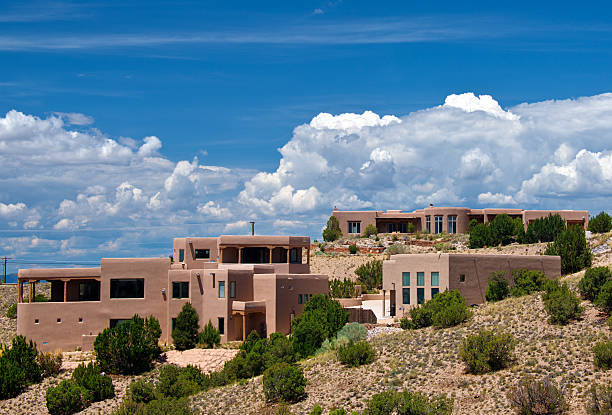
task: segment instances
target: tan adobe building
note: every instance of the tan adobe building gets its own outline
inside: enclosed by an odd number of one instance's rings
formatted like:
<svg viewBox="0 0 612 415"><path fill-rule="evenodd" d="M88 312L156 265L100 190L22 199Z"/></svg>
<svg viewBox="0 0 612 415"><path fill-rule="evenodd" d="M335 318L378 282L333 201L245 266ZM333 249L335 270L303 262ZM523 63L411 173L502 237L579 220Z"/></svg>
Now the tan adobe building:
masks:
<svg viewBox="0 0 612 415"><path fill-rule="evenodd" d="M559 256L533 255L502 255L468 254L432 253L428 254L406 254L392 255L389 260L383 261L383 292L390 291L390 316L407 314L410 308L429 300L439 292L457 289L466 300L467 305L479 304L485 302L485 294L490 276L493 272L505 271L505 276L512 286L512 271L519 269L525 269L541 271L549 278L558 278L561 274L561 261Z"/></svg>
<svg viewBox="0 0 612 415"><path fill-rule="evenodd" d="M341 232L346 236L362 234L368 225L373 225L377 227L379 233L390 233L394 232L407 233L411 223L415 231L434 233L446 233L450 234L467 232L471 220L475 220L480 223L486 223L492 221L499 214L506 214L513 218L520 218L525 226L539 218L545 217L551 214L558 214L565 220L567 225L577 224L582 226L586 229L588 225L589 211L563 210L536 210L485 208L487 209L475 209L460 207L437 207L430 205L429 207L411 212L404 212L400 210L374 211L340 211L335 208L331 214L339 220Z"/></svg>
<svg viewBox="0 0 612 415"><path fill-rule="evenodd" d="M302 311L304 303L314 294L328 294L328 276L310 274L310 238L286 236L221 236L217 238L174 238L172 258L101 258L100 268L24 269L18 271L18 333L35 341L41 350L57 350L91 349L96 336L103 330L137 314L143 317L151 315L159 320L162 330L161 343L172 344L171 332L176 317L185 303L189 302L197 309L202 327L210 320L221 332L223 342L242 339L255 329L263 336L275 332L289 333L291 320ZM33 302L37 281L49 281L51 285L51 298L49 302ZM26 287L29 303L23 301Z"/></svg>

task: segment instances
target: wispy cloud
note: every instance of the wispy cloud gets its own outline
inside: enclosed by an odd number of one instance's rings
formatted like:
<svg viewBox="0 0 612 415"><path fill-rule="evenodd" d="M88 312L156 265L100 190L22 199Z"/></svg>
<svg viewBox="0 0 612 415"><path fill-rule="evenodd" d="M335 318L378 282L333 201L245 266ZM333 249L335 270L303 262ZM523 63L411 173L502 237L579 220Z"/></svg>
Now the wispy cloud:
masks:
<svg viewBox="0 0 612 415"><path fill-rule="evenodd" d="M474 29L473 22L459 21L448 23L449 19L439 18L420 18L416 19L385 19L296 26L289 28L278 28L269 30L249 29L238 31L164 34L146 33L87 35L0 36L0 50L10 51L25 50L67 50L117 48L128 47L149 47L180 44L318 44L326 45L429 42L446 41L476 37L487 37L496 36L500 33Z"/></svg>
<svg viewBox="0 0 612 415"><path fill-rule="evenodd" d="M0 14L0 22L7 23L24 23L42 21L59 21L79 19L91 15L84 11L83 7L69 2L59 2L47 1L45 2L28 2L28 4L18 4L16 1L13 5L6 8Z"/></svg>

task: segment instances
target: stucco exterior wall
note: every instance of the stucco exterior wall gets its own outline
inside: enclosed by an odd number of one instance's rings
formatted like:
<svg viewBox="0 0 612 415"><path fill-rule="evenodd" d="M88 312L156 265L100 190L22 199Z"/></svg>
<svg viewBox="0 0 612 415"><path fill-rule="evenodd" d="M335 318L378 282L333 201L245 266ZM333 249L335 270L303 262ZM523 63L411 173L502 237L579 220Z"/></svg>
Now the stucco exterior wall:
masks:
<svg viewBox="0 0 612 415"><path fill-rule="evenodd" d="M417 272L424 272L425 284L419 287L424 288L425 300L431 299L431 272L439 272L439 291L457 289L463 295L468 305L483 303L489 277L493 272L505 271L505 276L512 286L512 271L522 268L541 271L549 278L558 278L561 274L561 266L560 257L556 256L524 255L491 255L469 254L404 254L391 256L390 260L383 261L383 290L391 292L391 305L396 304L396 315L401 316L407 313L411 307L417 305ZM410 272L410 285L404 288L410 288L410 304L403 304L402 291L403 285L402 272Z"/></svg>

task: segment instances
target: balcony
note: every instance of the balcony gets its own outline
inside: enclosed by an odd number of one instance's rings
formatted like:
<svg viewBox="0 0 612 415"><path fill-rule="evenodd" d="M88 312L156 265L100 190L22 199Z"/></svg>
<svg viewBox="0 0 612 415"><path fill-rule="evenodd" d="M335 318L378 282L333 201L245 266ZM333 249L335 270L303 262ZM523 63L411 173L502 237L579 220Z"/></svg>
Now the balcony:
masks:
<svg viewBox="0 0 612 415"><path fill-rule="evenodd" d="M50 302L69 302L100 301L100 268L74 268L72 269L40 269L20 270L18 276L18 303L24 303L24 288L27 283L28 293L28 302L33 304L36 294L36 284L42 281L48 281L51 285L51 295Z"/></svg>

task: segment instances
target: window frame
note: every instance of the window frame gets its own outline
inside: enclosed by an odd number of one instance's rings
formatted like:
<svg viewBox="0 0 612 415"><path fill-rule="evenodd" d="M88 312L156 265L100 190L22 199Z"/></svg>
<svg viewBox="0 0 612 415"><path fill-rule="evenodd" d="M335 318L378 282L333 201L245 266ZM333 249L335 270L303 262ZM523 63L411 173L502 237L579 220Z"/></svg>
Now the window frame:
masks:
<svg viewBox="0 0 612 415"><path fill-rule="evenodd" d="M361 221L347 221L348 233L351 234L361 234L361 228L360 230ZM355 230L356 228L356 232Z"/></svg>
<svg viewBox="0 0 612 415"><path fill-rule="evenodd" d="M417 287L424 287L425 285L425 272L417 272Z"/></svg>
<svg viewBox="0 0 612 415"><path fill-rule="evenodd" d="M439 293L440 291L439 287L432 287L431 290L431 298L433 299L435 295Z"/></svg>
<svg viewBox="0 0 612 415"><path fill-rule="evenodd" d="M194 252L194 259L210 259L210 249L195 249ZM200 252L203 252L204 256L198 256L199 251Z"/></svg>
<svg viewBox="0 0 612 415"><path fill-rule="evenodd" d="M224 299L225 297L225 281L218 281L218 298L220 299Z"/></svg>
<svg viewBox="0 0 612 415"><path fill-rule="evenodd" d="M439 272L431 272L430 280L432 288L433 287L439 287ZM434 275L435 273L436 280L435 284L434 282Z"/></svg>
<svg viewBox="0 0 612 415"><path fill-rule="evenodd" d="M431 233L431 215L426 215L426 227L425 225L426 231L427 233Z"/></svg>
<svg viewBox="0 0 612 415"><path fill-rule="evenodd" d="M434 226L435 234L438 234L443 232L443 215L435 215L434 218Z"/></svg>
<svg viewBox="0 0 612 415"><path fill-rule="evenodd" d="M185 256L185 250L183 249L179 249L179 262L184 262Z"/></svg>
<svg viewBox="0 0 612 415"><path fill-rule="evenodd" d="M145 299L145 278L111 278L109 286L109 298L112 300L120 299L118 300L127 299ZM142 288L142 296L127 297L123 296L113 296L113 287L116 287L115 284L118 284L119 281L132 281L141 282ZM140 291L140 287L137 287L138 291ZM119 288L115 288L116 291Z"/></svg>
<svg viewBox="0 0 612 415"><path fill-rule="evenodd" d="M221 336L225 334L225 318L223 317L218 317L218 330Z"/></svg>
<svg viewBox="0 0 612 415"><path fill-rule="evenodd" d="M408 287L403 287L402 290L402 304L406 305L410 305L410 288ZM407 298L407 303L406 301Z"/></svg>
<svg viewBox="0 0 612 415"><path fill-rule="evenodd" d="M425 288L423 287L418 287L417 290L417 304L424 304L425 300Z"/></svg>
<svg viewBox="0 0 612 415"><path fill-rule="evenodd" d="M175 299L181 299L190 298L190 292L189 281L173 281L172 284L172 298ZM177 287L178 292L178 296L175 296L175 287ZM186 286L186 292L184 291Z"/></svg>
<svg viewBox="0 0 612 415"><path fill-rule="evenodd" d="M402 272L402 286L405 287L409 287L410 285L410 272Z"/></svg>
<svg viewBox="0 0 612 415"><path fill-rule="evenodd" d="M456 234L457 232L457 215L449 215L447 218L447 230L449 234Z"/></svg>

